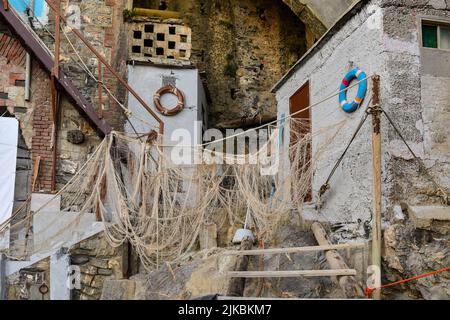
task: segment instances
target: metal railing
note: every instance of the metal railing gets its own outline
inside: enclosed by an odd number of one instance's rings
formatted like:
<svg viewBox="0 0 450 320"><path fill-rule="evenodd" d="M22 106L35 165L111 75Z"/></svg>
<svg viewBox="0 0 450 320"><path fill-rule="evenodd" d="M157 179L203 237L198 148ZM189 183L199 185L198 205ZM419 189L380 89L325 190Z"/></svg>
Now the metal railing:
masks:
<svg viewBox="0 0 450 320"><path fill-rule="evenodd" d="M110 64L85 37L80 30L70 26L66 18L61 13L60 1L55 1L56 5L51 1L45 0L45 2L55 16L54 53L54 66L52 72L52 76L58 78L60 74L61 34L61 29L63 24L68 26L67 30L74 35L85 45L98 61L97 86L97 95L100 106L102 106L103 96L103 91L106 91L110 97L120 104L119 100L105 87L103 81L104 77L103 68L109 71L121 86L126 89L127 93L131 94L148 113L157 121L159 128L159 134L163 136L164 130L164 123L161 119L149 106L142 98ZM11 6L8 2L8 0L2 0L5 10L10 10ZM99 117L103 118L102 111Z"/></svg>

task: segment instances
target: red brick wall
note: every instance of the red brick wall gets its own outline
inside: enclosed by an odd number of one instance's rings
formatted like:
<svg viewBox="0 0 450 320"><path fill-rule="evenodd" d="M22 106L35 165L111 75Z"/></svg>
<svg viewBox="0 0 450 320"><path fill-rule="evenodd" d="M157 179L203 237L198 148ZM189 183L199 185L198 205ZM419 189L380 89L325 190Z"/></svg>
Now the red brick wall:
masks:
<svg viewBox="0 0 450 320"><path fill-rule="evenodd" d="M41 156L39 174L36 183L35 191L42 191L49 192L52 188L53 162L53 152L51 146L52 124L52 116L50 82L49 76L37 62L33 61L32 66L32 76L31 85L32 99L29 103L24 101L24 88L19 88L24 86L26 51L16 39L7 34L0 34L0 69L4 76L0 78L0 93L3 98L0 101L0 106L6 106L11 113L15 113L16 108L32 108L33 112L30 123L21 123L21 128L33 126L33 135L30 146L32 153L33 167L38 156Z"/></svg>
<svg viewBox="0 0 450 320"><path fill-rule="evenodd" d="M48 74L40 67L38 63L33 63L32 68L32 76L31 89L33 93L34 110L33 117L33 128L34 134L32 140L32 152L33 166L35 166L37 157L40 156L40 169L39 174L35 188L35 191L43 191L47 192L52 191L53 167L52 130L53 121L52 112L51 100L50 79Z"/></svg>

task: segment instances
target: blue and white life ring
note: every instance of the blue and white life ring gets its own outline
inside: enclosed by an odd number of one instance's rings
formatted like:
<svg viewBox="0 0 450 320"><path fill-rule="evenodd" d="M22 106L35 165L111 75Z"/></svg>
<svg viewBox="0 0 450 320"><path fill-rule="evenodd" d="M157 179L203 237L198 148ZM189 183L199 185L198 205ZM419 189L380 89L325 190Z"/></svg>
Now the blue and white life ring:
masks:
<svg viewBox="0 0 450 320"><path fill-rule="evenodd" d="M361 104L365 97L367 89L367 77L365 73L361 70L359 68L355 68L347 73L342 81L340 88L339 102L342 108L346 112L351 113L357 110ZM347 89L352 81L355 77L359 82L360 80L358 91L356 96L350 103L347 99Z"/></svg>

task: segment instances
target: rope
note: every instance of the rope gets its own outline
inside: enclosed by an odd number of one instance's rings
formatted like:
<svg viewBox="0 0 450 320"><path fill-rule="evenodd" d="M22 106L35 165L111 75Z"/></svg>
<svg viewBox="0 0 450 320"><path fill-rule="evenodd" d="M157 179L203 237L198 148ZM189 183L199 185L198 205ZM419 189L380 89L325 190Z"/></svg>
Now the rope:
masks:
<svg viewBox="0 0 450 320"><path fill-rule="evenodd" d="M377 287L373 288L366 288L365 293L365 295L369 298L371 298L374 291L380 289L393 286L404 283L408 282L422 278L431 276L437 274L442 273L446 271L450 271L450 266L446 267L438 270L426 273L420 275L405 279L394 282Z"/></svg>
<svg viewBox="0 0 450 320"><path fill-rule="evenodd" d="M341 155L336 162L328 177L327 178L326 182L320 187L319 192L319 202L324 193L330 188L330 184L329 183L346 154L352 144L363 126L368 117L369 113L366 110L359 123L347 146ZM368 103L370 104L371 99Z"/></svg>
<svg viewBox="0 0 450 320"><path fill-rule="evenodd" d="M414 158L418 164L420 169L429 179L433 184L436 190L436 194L441 197L445 205L450 205L450 198L444 190L444 188L437 183L434 178L429 171L425 166L422 161L414 152L400 131L392 119L387 112L383 109L381 109L382 113L386 116L387 119L401 139L408 149L411 154Z"/></svg>
<svg viewBox="0 0 450 320"><path fill-rule="evenodd" d="M358 81L346 88L338 91L328 96L323 99L304 108L288 115L275 120L255 128L250 129L233 135L228 136L224 138L205 143L201 144L187 145L159 145L165 147L182 147L189 148L204 147L216 143L228 140L229 139L235 138L242 135L248 134L249 132L256 131L262 129L266 127L274 126L278 127L278 123L291 119L294 116L300 113L310 109L323 103L339 95L340 93L345 92L354 87L358 85L362 82L368 80L376 75L370 75Z"/></svg>

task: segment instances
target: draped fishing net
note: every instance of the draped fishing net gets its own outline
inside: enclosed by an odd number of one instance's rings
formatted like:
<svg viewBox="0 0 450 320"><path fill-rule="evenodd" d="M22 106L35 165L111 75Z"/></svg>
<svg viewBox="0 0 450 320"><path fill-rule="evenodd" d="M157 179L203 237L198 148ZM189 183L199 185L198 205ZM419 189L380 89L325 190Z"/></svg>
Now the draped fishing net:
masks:
<svg viewBox="0 0 450 320"><path fill-rule="evenodd" d="M197 247L200 231L205 222L224 220L236 228L242 228L246 217L250 221L249 226L259 240L268 240L277 226L292 209L301 210L303 202L311 196L311 179L316 161L344 124L338 123L313 134L320 135L326 133L312 155L311 148L312 137L308 121L296 119L287 119L283 127L289 127L289 143L279 125L263 129L267 139L261 139L256 148L251 146L251 142L246 145L246 152L239 154L225 153L220 141L200 146L169 146L161 144L159 138L150 141L122 133L113 132L106 137L75 176L59 193L61 197L61 214L76 213L78 218L61 227L51 238L79 224L83 216L91 215L101 222L107 239L112 246L119 246L126 241L132 244L145 268L149 270L156 268L162 263L181 259ZM43 241L29 240L32 245L21 239L11 241L10 248L23 255L44 251L52 240L48 238ZM4 225L0 231L7 229L30 229L33 217L45 208L46 204L35 212L29 212L27 216L10 225ZM201 160L190 164L174 164L174 154L184 153L192 154L192 159ZM59 218L57 214L54 221L48 221L49 228Z"/></svg>

